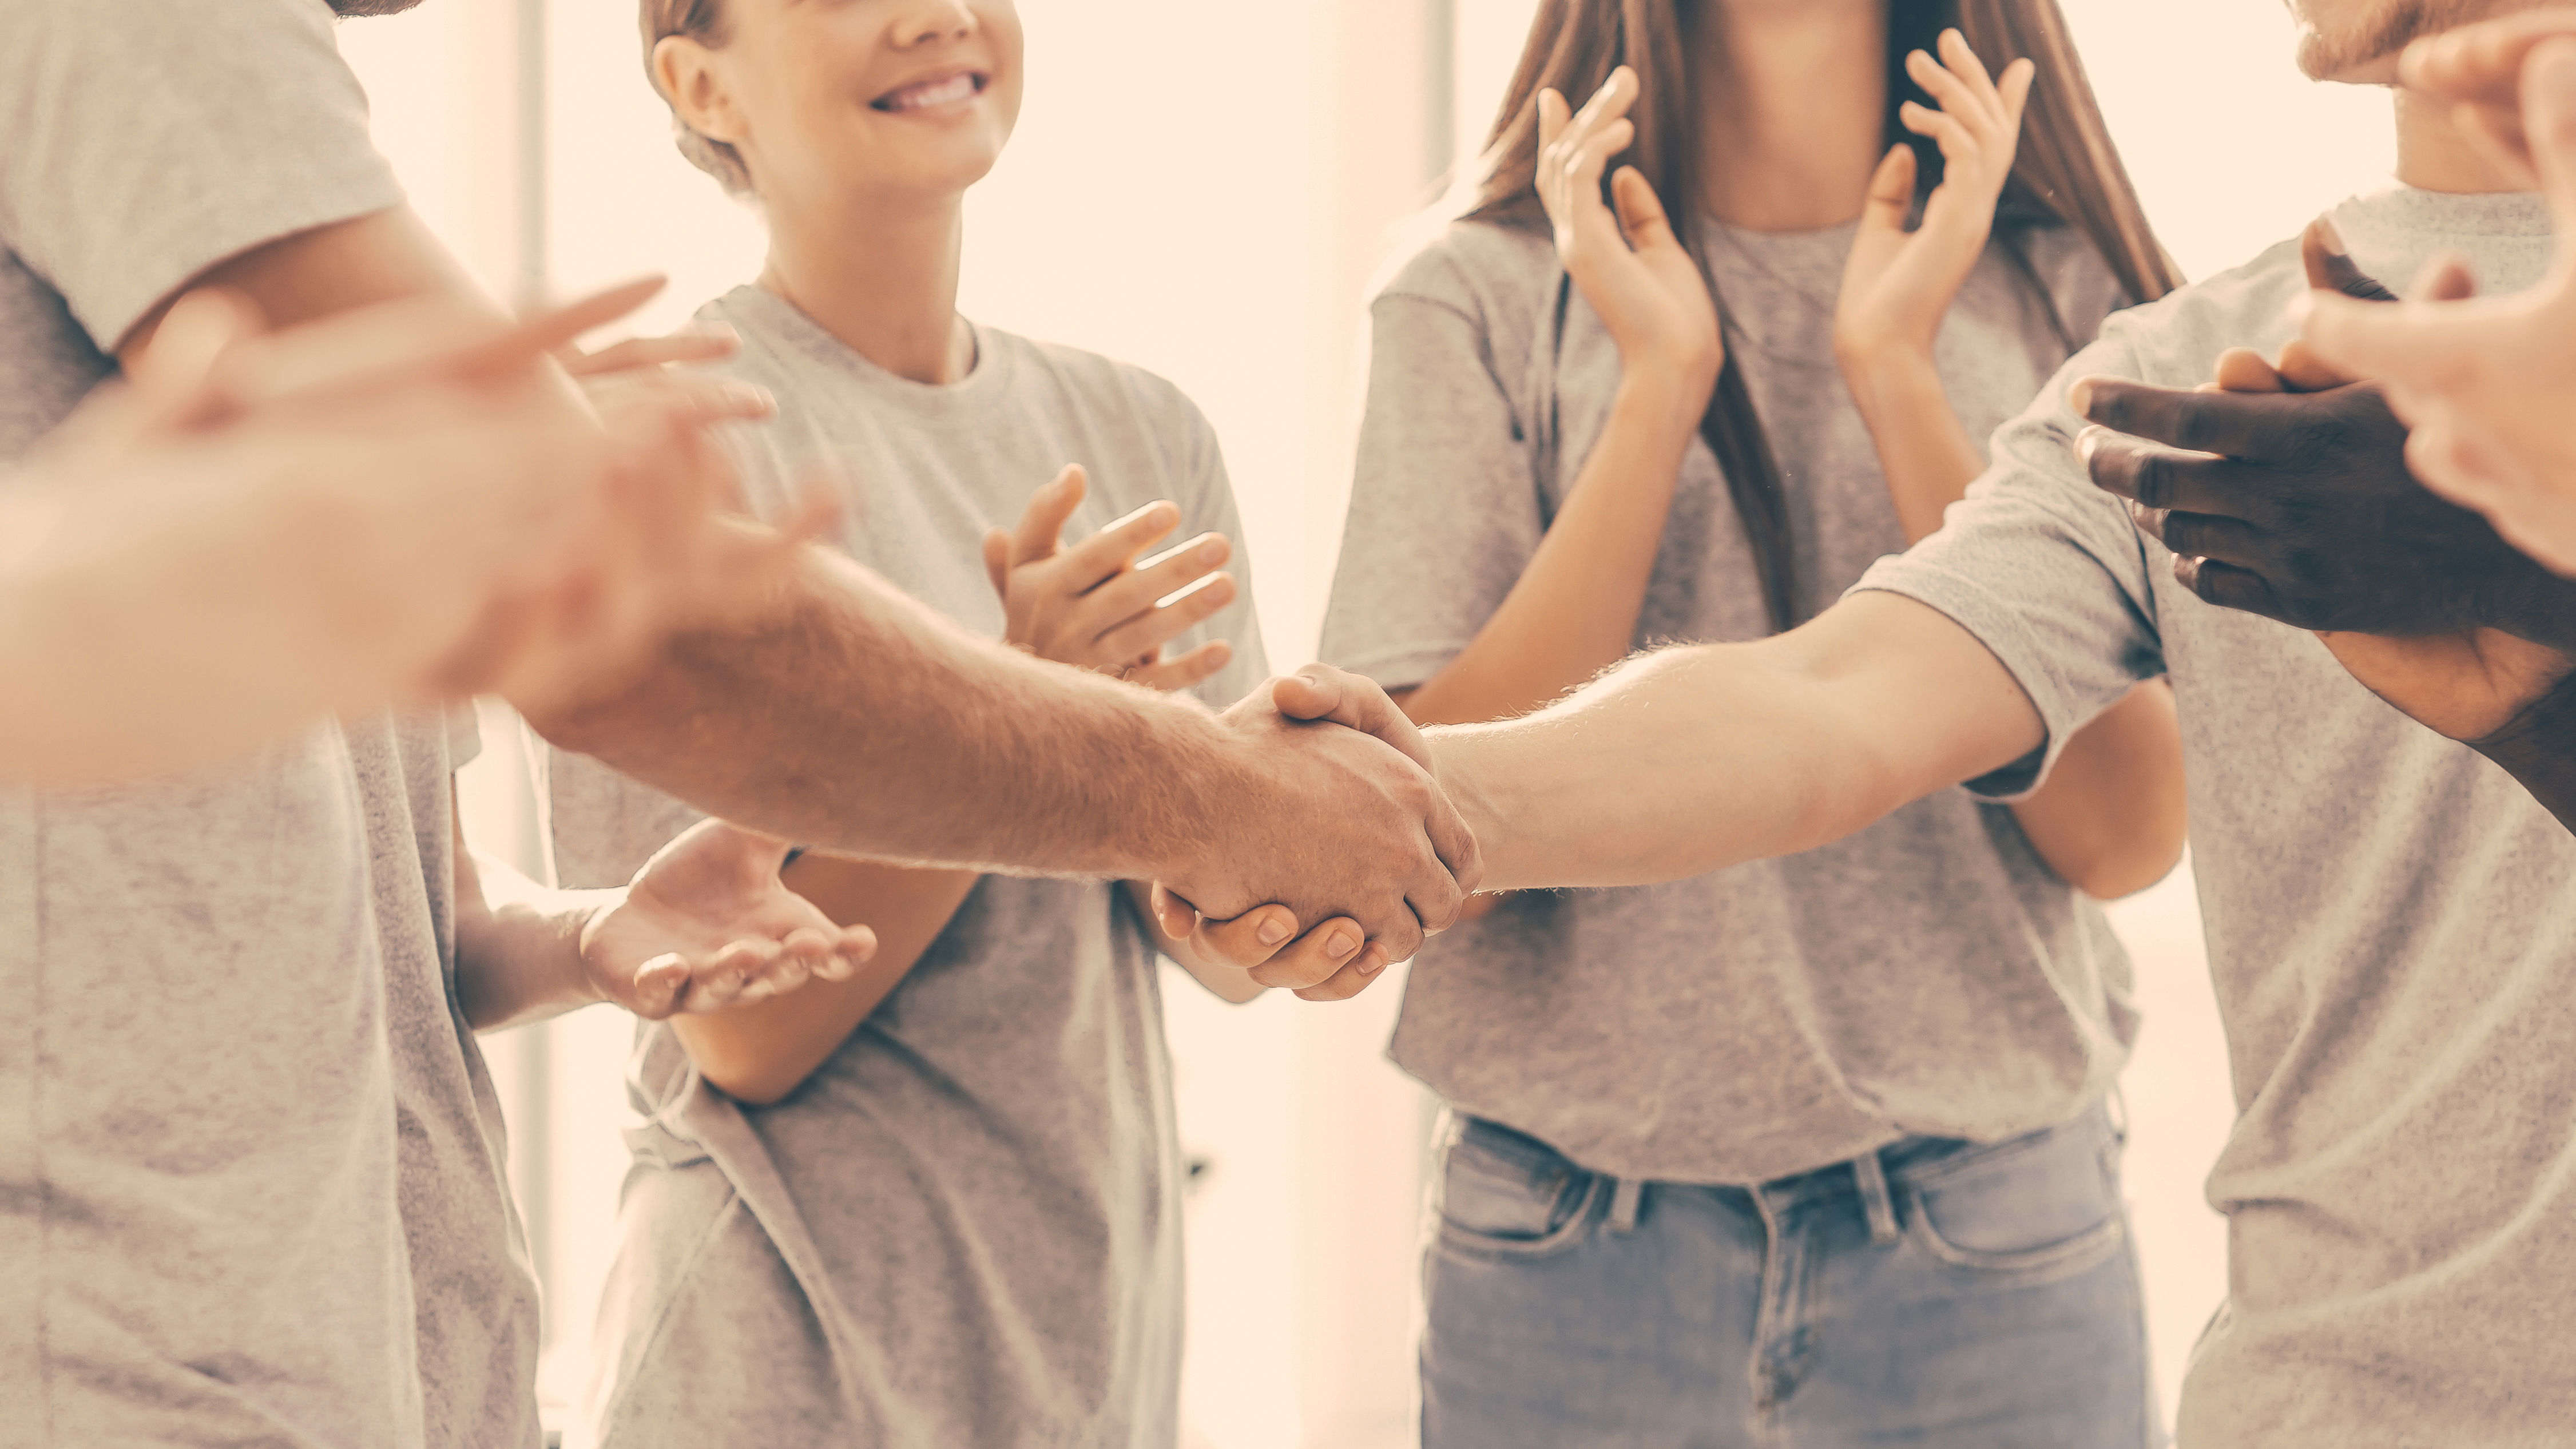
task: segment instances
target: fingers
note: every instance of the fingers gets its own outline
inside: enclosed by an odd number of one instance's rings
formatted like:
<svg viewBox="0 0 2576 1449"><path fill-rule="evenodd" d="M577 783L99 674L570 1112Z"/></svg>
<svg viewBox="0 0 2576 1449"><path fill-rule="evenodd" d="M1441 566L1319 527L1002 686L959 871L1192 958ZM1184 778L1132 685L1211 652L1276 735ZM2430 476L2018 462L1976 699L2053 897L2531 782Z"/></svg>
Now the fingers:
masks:
<svg viewBox="0 0 2576 1449"><path fill-rule="evenodd" d="M1435 762L1419 729L1378 685L1364 677L1320 664L1308 664L1295 674L1272 681L1272 703L1288 718L1309 721L1328 721L1375 737L1398 750L1427 772Z"/></svg>
<svg viewBox="0 0 2576 1449"><path fill-rule="evenodd" d="M1680 244L1659 198L1643 174L1632 166L1622 168L1612 179L1612 192L1619 222L1631 245L1640 252L1679 248Z"/></svg>
<svg viewBox="0 0 2576 1449"><path fill-rule="evenodd" d="M2306 393L2321 392L2348 385L2358 380L2327 362L2303 339L2293 338L2283 346L2276 368L2277 374L2286 385L2286 390Z"/></svg>
<svg viewBox="0 0 2576 1449"><path fill-rule="evenodd" d="M1154 607L1099 635L1091 648L1094 656L1107 660L1133 660L1151 653L1230 606L1239 594L1231 575L1219 574L1207 577L1174 597L1170 603Z"/></svg>
<svg viewBox="0 0 2576 1449"><path fill-rule="evenodd" d="M1368 945L1358 921L1337 917L1304 934L1249 971L1253 980L1267 987L1303 992L1324 986L1346 969L1360 964L1364 957L1375 957L1377 970L1384 968L1384 953Z"/></svg>
<svg viewBox="0 0 2576 1449"><path fill-rule="evenodd" d="M1610 160L1634 142L1634 125L1624 115L1637 96L1639 82L1632 69L1618 67L1579 111L1551 126L1552 118L1563 113L1564 99L1551 91L1541 94L1541 144L1535 177L1541 200L1558 232L1561 250L1587 231L1593 244L1606 244L1609 238L1600 230L1614 224L1600 197L1600 182Z"/></svg>
<svg viewBox="0 0 2576 1449"><path fill-rule="evenodd" d="M1012 535L1010 562L1014 567L1053 556L1060 546L1063 529L1087 492L1087 476L1079 465L1068 465L1053 479L1034 491Z"/></svg>
<svg viewBox="0 0 2576 1449"><path fill-rule="evenodd" d="M2233 347L2223 352L2214 365L2211 390L2239 393L2276 393L2288 391L2289 385L2276 368L2257 351L2251 348Z"/></svg>
<svg viewBox="0 0 2576 1449"><path fill-rule="evenodd" d="M568 351L558 358L567 373L577 378L681 364L700 363L727 358L739 350L739 337L728 329L712 328L657 337L628 339L593 352Z"/></svg>
<svg viewBox="0 0 2576 1449"><path fill-rule="evenodd" d="M2235 565L2177 553L2173 567L2174 576L2180 585L2207 603L2292 624L2268 583L2259 575Z"/></svg>
<svg viewBox="0 0 2576 1449"><path fill-rule="evenodd" d="M2360 302L2333 292L2310 292L2293 305L2302 318L2302 337L2317 356L2349 375L2383 379L2419 380L2469 362L2468 337L2423 303L2380 304Z"/></svg>
<svg viewBox="0 0 2576 1449"><path fill-rule="evenodd" d="M2522 70L2522 118L2534 165L2551 210L2555 230L2561 238L2576 234L2576 36L2559 36L2545 40L2533 48Z"/></svg>
<svg viewBox="0 0 2576 1449"><path fill-rule="evenodd" d="M2224 458L2214 459L2173 449L2097 427L2086 429L2077 442L2078 457L2084 461L2095 486L2151 510L2179 509L2188 512L2245 517L2252 507L2244 486L2246 470Z"/></svg>
<svg viewBox="0 0 2576 1449"><path fill-rule="evenodd" d="M2328 217L2320 216L2310 223L2302 235L2301 251L2308 281L2312 289L2337 292L2364 301L2397 302L2397 295L2361 270L2348 254L2339 232Z"/></svg>
<svg viewBox="0 0 2576 1449"><path fill-rule="evenodd" d="M1209 578L1231 558L1232 544L1222 534L1206 533L1128 566L1122 558L1094 584L1085 586L1085 599L1104 619L1112 622L1137 615L1161 600ZM1088 575L1095 564L1086 557L1095 540L1085 540L1067 560L1068 572L1077 578ZM1102 559L1114 557L1130 540L1112 540L1102 550ZM1177 508L1148 521L1178 522Z"/></svg>
<svg viewBox="0 0 2576 1449"><path fill-rule="evenodd" d="M1177 505L1160 499L1106 525L1065 552L1055 576L1055 585L1068 594L1085 594L1130 567L1131 562L1178 527L1181 518Z"/></svg>
<svg viewBox="0 0 2576 1449"><path fill-rule="evenodd" d="M2264 560L2260 534L2242 519L2218 515L2150 508L2131 502L2130 509L2133 524L2177 554L2212 559L2248 568L2259 567Z"/></svg>
<svg viewBox="0 0 2576 1449"><path fill-rule="evenodd" d="M2088 421L2117 432L2183 449L2245 458L2262 458L2292 440L2305 420L2297 411L2299 400L2265 395L2175 390L2122 379L2094 377L2079 380L2069 392L2069 405Z"/></svg>
<svg viewBox="0 0 2576 1449"><path fill-rule="evenodd" d="M1917 182L1917 162L1913 147L1900 143L1893 146L1873 172L1859 225L1862 231L1904 234L1912 209Z"/></svg>
<svg viewBox="0 0 2576 1449"><path fill-rule="evenodd" d="M2007 125L2016 136L2026 110L2028 98L2035 84L2036 72L2035 62L2026 57L2016 60L2006 68L1998 87L2005 108Z"/></svg>
<svg viewBox="0 0 2576 1449"><path fill-rule="evenodd" d="M1171 692L1192 688L1220 672L1233 658L1232 646L1227 641L1215 640L1201 645L1174 659L1161 660L1131 669L1124 676L1130 682L1161 691Z"/></svg>
<svg viewBox="0 0 2576 1449"><path fill-rule="evenodd" d="M1364 948L1359 957L1321 984L1294 991L1297 997L1308 1002L1331 1002L1345 1000L1355 996L1382 977L1389 958L1383 946L1373 943Z"/></svg>
<svg viewBox="0 0 2576 1449"><path fill-rule="evenodd" d="M1009 598L1009 578L1014 535L1009 529L996 525L986 531L981 541L982 553L990 582L997 596L1007 605Z"/></svg>

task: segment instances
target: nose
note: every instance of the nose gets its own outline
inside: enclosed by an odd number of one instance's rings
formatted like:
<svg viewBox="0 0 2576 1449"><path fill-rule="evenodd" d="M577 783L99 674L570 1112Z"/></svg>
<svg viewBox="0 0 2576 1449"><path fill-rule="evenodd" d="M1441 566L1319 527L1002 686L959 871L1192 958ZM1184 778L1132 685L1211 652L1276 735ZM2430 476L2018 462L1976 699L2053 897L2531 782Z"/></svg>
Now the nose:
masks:
<svg viewBox="0 0 2576 1449"><path fill-rule="evenodd" d="M965 39L977 30L979 22L968 0L916 0L904 7L893 23L891 38L896 47L907 49L927 44Z"/></svg>

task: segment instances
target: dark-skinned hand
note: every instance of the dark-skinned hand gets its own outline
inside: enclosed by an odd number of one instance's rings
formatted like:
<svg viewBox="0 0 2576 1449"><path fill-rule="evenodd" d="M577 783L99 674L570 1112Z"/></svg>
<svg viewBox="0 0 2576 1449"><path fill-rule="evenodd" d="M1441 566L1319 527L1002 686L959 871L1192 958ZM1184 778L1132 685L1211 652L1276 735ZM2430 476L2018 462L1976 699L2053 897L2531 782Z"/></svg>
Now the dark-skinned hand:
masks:
<svg viewBox="0 0 2576 1449"><path fill-rule="evenodd" d="M2219 364L2221 389L2181 391L2110 378L2085 378L2070 393L2070 404L2092 424L2077 441L2096 485L2127 500L2136 526L2173 550L2175 580L2201 600L2314 631L2359 683L2447 737L2477 744L2524 733L2576 667L2576 590L2503 541L2481 517L2428 492L2406 467L2406 433L2377 386L2322 374L2305 358L2286 355L2275 365L2233 353ZM2390 295L2345 258L2330 228L2312 228L2306 250L2312 284L2358 296Z"/></svg>

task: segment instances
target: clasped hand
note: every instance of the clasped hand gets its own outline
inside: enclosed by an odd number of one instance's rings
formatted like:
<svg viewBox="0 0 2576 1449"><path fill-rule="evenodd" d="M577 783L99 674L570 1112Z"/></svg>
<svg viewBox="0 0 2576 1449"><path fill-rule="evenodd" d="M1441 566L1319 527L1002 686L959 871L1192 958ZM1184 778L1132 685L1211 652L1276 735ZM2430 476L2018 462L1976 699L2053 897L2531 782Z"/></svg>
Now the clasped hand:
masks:
<svg viewBox="0 0 2576 1449"><path fill-rule="evenodd" d="M2070 405L2091 423L2076 444L2096 485L2126 500L2136 526L2171 549L2176 581L2204 601L2312 630L2356 679L2415 719L2452 738L2477 744L2510 726L2569 674L2576 640L2576 590L2506 543L2484 519L2429 492L2407 467L2407 431L2375 383L2350 381L2295 344L2275 363L2241 350L2221 357L2215 381L2194 392L2110 378L2085 378L2070 392ZM2311 283L2351 297L2386 297L2385 289L2350 266L2328 226L2312 227L2305 248Z"/></svg>

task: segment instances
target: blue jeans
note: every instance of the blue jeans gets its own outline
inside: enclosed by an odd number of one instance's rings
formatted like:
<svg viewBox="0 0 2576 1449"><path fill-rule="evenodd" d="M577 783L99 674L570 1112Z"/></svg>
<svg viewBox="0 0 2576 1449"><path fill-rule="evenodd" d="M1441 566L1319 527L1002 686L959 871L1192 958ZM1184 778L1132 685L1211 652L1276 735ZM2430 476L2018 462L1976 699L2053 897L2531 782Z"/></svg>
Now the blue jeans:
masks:
<svg viewBox="0 0 2576 1449"><path fill-rule="evenodd" d="M1462 1119L1444 1156L1440 1207L1426 1259L1427 1326L1421 1353L1424 1449L1578 1449L1733 1449L1737 1446L1939 1446L1943 1449L2146 1449L2162 1441L2151 1399L2140 1285L2118 1181L2119 1137L2099 1108L2066 1125L1995 1145L1913 1137L1865 1159L1745 1189L1624 1181L1585 1171L1541 1142L1480 1119Z"/></svg>

